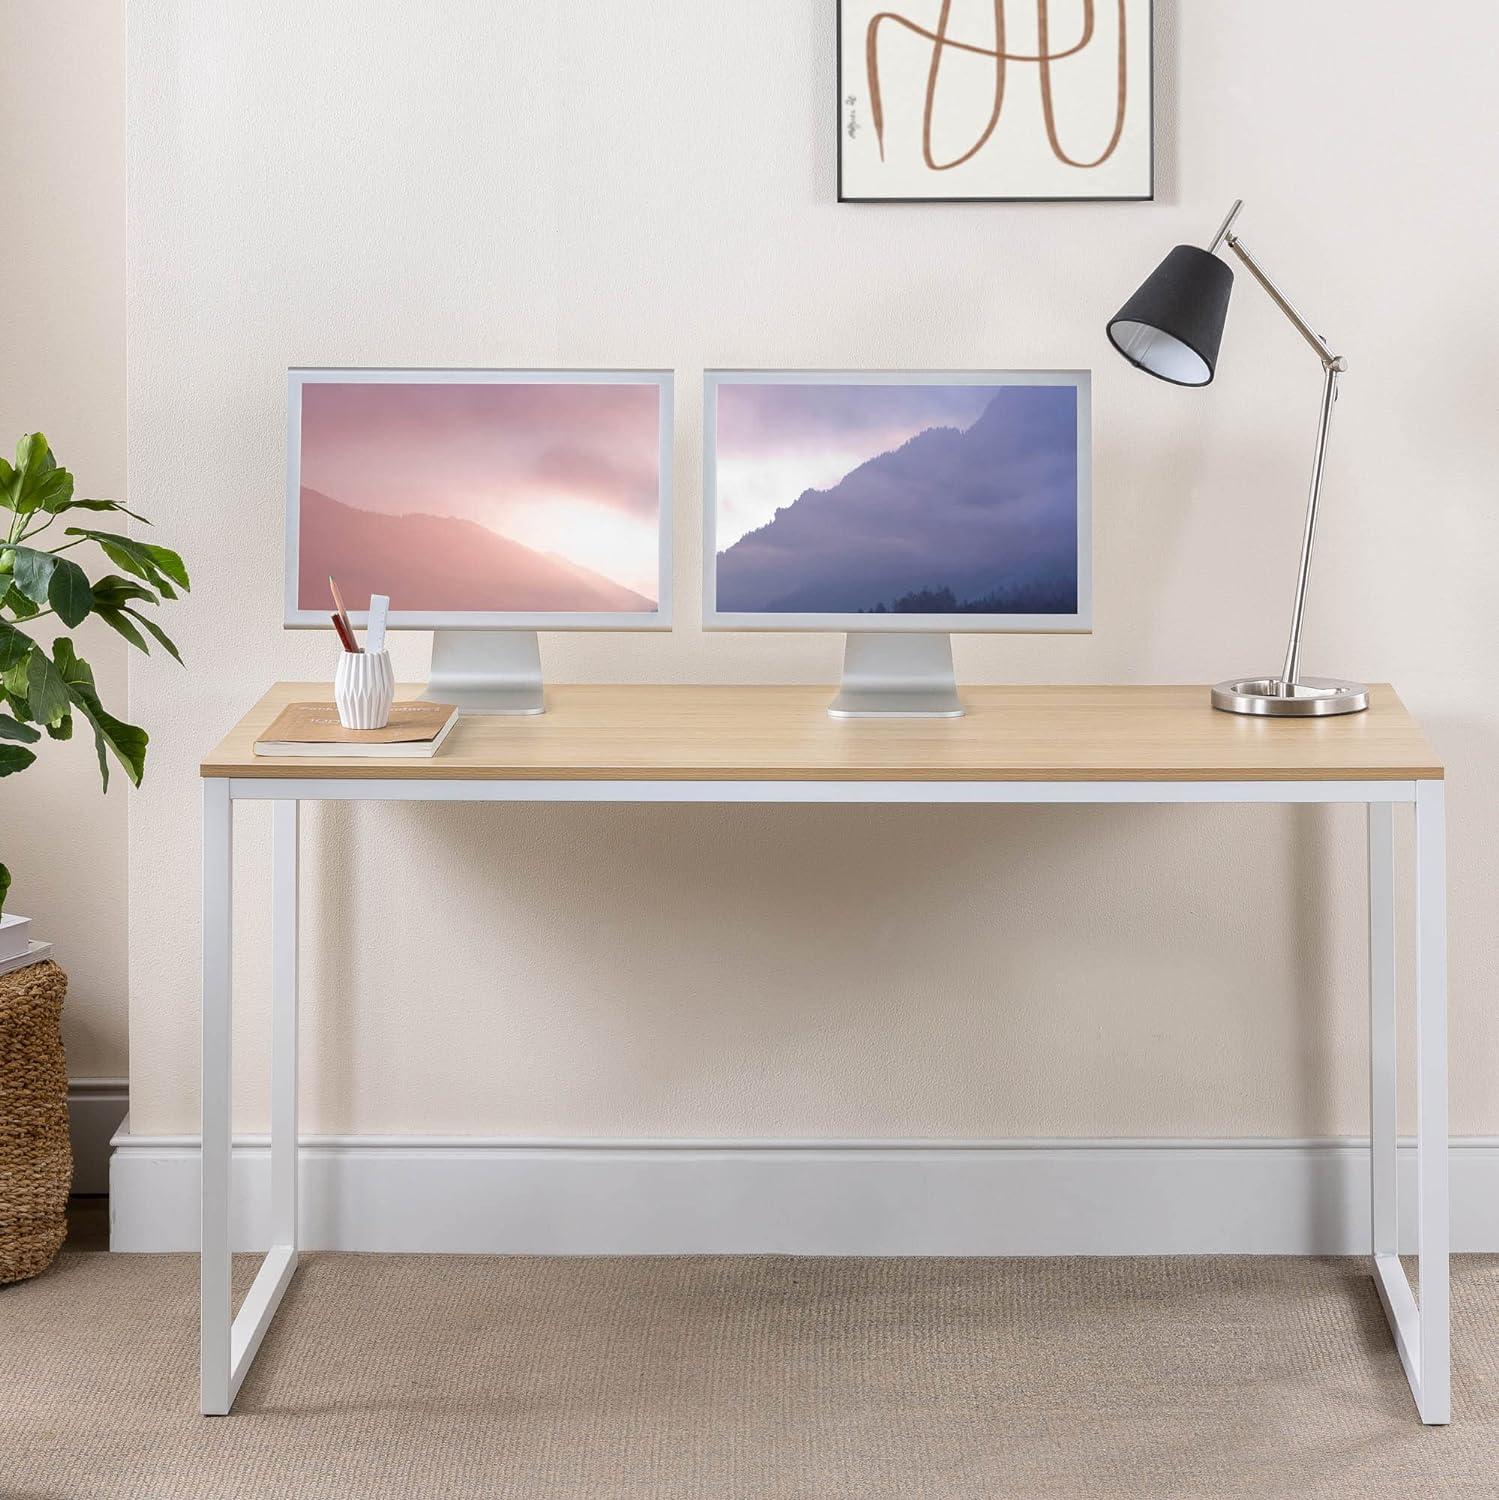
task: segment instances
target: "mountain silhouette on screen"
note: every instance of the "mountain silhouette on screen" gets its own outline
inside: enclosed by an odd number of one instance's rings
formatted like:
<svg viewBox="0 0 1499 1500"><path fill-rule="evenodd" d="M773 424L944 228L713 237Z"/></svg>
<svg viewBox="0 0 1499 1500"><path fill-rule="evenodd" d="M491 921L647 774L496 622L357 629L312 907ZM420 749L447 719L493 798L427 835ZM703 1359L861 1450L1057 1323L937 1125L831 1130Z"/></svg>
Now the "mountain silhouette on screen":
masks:
<svg viewBox="0 0 1499 1500"><path fill-rule="evenodd" d="M331 572L347 600L364 600L377 591L390 596L392 610L443 612L537 612L654 611L656 602L612 580L552 553L537 552L471 520L427 514L381 514L346 505L305 485L300 491L299 602L303 608L331 608L326 579Z"/></svg>
<svg viewBox="0 0 1499 1500"><path fill-rule="evenodd" d="M829 490L806 490L765 524L717 554L717 608L725 612L844 613L1073 613L1077 608L1078 477L1076 392L1070 387L1003 386L969 428L933 426L858 465Z"/></svg>

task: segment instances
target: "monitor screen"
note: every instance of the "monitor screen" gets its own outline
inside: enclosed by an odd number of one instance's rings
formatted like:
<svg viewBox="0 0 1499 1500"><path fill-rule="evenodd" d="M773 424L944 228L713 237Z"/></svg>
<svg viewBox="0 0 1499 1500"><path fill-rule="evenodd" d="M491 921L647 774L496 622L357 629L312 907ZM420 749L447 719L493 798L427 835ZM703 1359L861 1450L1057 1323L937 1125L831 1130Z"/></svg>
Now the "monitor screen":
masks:
<svg viewBox="0 0 1499 1500"><path fill-rule="evenodd" d="M671 376L660 372L293 370L289 390L286 615L288 625L329 625L331 574L356 615L373 593L389 596L393 627L664 627L669 624L668 480L670 456Z"/></svg>
<svg viewBox="0 0 1499 1500"><path fill-rule="evenodd" d="M947 630L1085 630L1089 628L1089 377L1087 372L926 373L710 372L705 395L708 507L705 590L707 624L730 629Z"/></svg>

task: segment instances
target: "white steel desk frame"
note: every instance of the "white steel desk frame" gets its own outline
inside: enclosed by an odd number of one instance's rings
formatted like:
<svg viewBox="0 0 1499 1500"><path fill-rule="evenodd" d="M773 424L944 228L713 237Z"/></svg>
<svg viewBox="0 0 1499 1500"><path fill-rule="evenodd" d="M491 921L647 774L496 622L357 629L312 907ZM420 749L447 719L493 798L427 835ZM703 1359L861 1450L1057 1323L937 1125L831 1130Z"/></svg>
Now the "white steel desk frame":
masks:
<svg viewBox="0 0 1499 1500"><path fill-rule="evenodd" d="M1423 1423L1450 1421L1448 1120L1444 786L1442 780L1240 781L1070 781L420 780L209 778L203 780L202 1212L201 1237L201 1411L227 1415L297 1265L298 814L301 800L382 800L634 802L1084 804L1137 803L1363 803L1368 809L1371 1101L1372 1273ZM232 846L233 802L273 802L273 970L271 1158L273 1242L237 1316L231 1316L230 1178L231 1174ZM1416 1025L1419 1308L1397 1254L1396 986L1393 810L1396 803L1413 804L1416 830Z"/></svg>

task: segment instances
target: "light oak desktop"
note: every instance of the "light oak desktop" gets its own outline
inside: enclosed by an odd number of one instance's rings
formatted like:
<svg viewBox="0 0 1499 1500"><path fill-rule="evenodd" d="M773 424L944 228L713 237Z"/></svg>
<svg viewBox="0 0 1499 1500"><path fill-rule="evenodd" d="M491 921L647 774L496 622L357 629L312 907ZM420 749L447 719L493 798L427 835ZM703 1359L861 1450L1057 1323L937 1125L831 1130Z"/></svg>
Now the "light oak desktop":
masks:
<svg viewBox="0 0 1499 1500"><path fill-rule="evenodd" d="M849 780L882 779L957 781L1440 779L1442 764L1390 686L1375 686L1369 711L1350 717L1273 722L1212 711L1203 686L968 686L963 689L969 712L962 719L834 720L826 714L825 686L548 686L543 716L466 716L434 759L322 758L316 761L255 756L252 745L287 702L329 698L328 684L282 682L271 689L202 763L202 776L314 779L474 779ZM397 695L415 698L422 689L408 684Z"/></svg>

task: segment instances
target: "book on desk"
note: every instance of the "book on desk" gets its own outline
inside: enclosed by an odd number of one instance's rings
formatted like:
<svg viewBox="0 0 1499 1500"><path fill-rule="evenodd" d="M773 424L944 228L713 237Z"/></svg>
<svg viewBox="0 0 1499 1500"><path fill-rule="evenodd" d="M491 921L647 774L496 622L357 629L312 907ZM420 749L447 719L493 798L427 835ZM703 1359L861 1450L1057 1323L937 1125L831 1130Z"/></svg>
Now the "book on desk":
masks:
<svg viewBox="0 0 1499 1500"><path fill-rule="evenodd" d="M389 757L430 758L435 756L461 714L454 705L419 701L394 703L387 725L379 729L349 730L341 724L336 706L331 702L295 702L284 707L253 746L256 756Z"/></svg>

